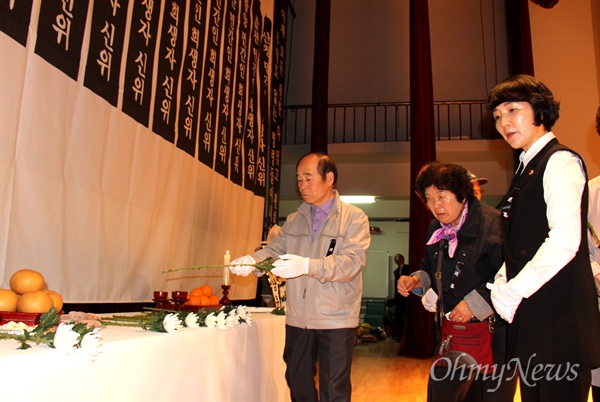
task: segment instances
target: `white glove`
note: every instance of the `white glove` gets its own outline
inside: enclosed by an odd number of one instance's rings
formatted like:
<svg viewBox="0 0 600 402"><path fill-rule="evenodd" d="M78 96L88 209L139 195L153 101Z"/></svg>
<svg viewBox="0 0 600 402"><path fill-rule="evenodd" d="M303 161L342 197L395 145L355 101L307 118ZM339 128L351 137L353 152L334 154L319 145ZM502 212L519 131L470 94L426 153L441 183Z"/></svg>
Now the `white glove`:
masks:
<svg viewBox="0 0 600 402"><path fill-rule="evenodd" d="M234 274L241 276L247 276L251 273L257 269L253 266L247 265L248 264L255 264L256 262L251 255L246 255L233 260L229 265L236 265L230 267L230 271Z"/></svg>
<svg viewBox="0 0 600 402"><path fill-rule="evenodd" d="M275 275L284 278L294 278L303 275L307 274L309 269L309 258L291 254L283 254L285 255L280 255L278 260L273 263L274 268L270 271Z"/></svg>
<svg viewBox="0 0 600 402"><path fill-rule="evenodd" d="M487 283L486 287L491 290L491 299L494 307L500 316L509 323L513 322L514 315L523 298L517 291L513 289L512 280L508 283L505 277L499 276L493 284Z"/></svg>
<svg viewBox="0 0 600 402"><path fill-rule="evenodd" d="M434 288L429 288L426 293L425 293L421 299L421 301L425 309L430 312L435 313L437 312L437 305L438 297L437 293L432 289Z"/></svg>

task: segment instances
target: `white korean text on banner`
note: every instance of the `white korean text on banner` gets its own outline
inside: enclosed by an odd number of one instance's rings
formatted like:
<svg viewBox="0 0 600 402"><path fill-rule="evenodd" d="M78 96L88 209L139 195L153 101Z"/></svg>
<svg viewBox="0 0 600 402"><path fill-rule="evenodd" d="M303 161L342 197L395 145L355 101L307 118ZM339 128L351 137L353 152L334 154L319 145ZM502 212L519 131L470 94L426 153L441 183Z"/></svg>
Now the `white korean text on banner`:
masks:
<svg viewBox="0 0 600 402"><path fill-rule="evenodd" d="M261 242L264 230L276 222L280 164L287 0L201 0L137 1L127 0L63 1L0 0L0 260L1 288L7 288L12 273L25 267L43 272L48 288L58 291L68 303L150 302L153 290L187 290L208 283L219 294L223 272L220 268L162 273L166 268L220 264L227 250L234 257L252 252ZM256 294L256 277L232 277L231 299L253 299Z"/></svg>

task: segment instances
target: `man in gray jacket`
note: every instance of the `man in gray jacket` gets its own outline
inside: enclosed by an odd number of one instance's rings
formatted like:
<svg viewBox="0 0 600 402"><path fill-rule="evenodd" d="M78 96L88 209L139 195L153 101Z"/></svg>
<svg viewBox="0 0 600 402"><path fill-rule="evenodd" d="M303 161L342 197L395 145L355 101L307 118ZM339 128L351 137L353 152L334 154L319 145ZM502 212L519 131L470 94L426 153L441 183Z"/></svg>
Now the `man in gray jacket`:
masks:
<svg viewBox="0 0 600 402"><path fill-rule="evenodd" d="M232 261L236 266L230 269L235 274L245 276L256 270L251 264L269 257L278 258L271 272L280 277L287 278L286 289L286 342L283 356L287 365L286 378L293 401L351 401L350 371L361 305L362 289L362 270L365 264L370 240L369 222L365 213L357 207L341 201L338 193L333 188L337 180L337 169L330 157L322 153L311 153L302 158L296 168L297 185L304 201L297 211L289 215L281 231L264 249ZM319 393L314 381L319 361Z"/></svg>

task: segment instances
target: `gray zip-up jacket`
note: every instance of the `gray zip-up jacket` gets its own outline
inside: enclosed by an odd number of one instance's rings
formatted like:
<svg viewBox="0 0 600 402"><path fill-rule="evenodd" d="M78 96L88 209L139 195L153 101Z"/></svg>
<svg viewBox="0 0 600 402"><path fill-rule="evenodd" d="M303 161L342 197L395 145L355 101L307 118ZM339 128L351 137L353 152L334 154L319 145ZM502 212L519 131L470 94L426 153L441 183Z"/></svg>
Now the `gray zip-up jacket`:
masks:
<svg viewBox="0 0 600 402"><path fill-rule="evenodd" d="M309 258L309 274L286 280L286 323L291 326L309 329L328 329L351 328L358 326L362 294L362 270L365 264L370 243L370 233L368 217L361 209L341 201L335 190L335 201L329 214L313 240L311 235L312 231L311 205L303 203L296 212L289 215L279 234L263 249L251 255L257 261L261 261L268 257L277 257L284 254L293 254ZM335 241L331 256L326 254Z"/></svg>

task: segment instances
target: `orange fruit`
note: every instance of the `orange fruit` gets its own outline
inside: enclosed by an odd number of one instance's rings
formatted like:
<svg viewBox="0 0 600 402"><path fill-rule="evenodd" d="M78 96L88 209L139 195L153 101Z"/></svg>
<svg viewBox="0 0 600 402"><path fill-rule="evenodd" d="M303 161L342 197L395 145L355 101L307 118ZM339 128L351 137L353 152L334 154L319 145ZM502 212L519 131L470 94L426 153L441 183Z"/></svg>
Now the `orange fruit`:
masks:
<svg viewBox="0 0 600 402"><path fill-rule="evenodd" d="M54 305L53 299L44 291L25 292L18 300L17 307L18 311L28 313L45 313L49 311Z"/></svg>
<svg viewBox="0 0 600 402"><path fill-rule="evenodd" d="M16 293L21 295L30 292L40 291L44 288L45 282L43 275L37 271L30 269L22 269L17 271L11 276L10 283L10 288Z"/></svg>
<svg viewBox="0 0 600 402"><path fill-rule="evenodd" d="M58 292L51 290L45 290L45 293L52 298L54 307L56 308L57 312L61 312L63 305L63 301L62 297Z"/></svg>
<svg viewBox="0 0 600 402"><path fill-rule="evenodd" d="M201 305L201 296L199 295L192 295L190 297L189 295L187 302L184 304L188 305L199 306Z"/></svg>
<svg viewBox="0 0 600 402"><path fill-rule="evenodd" d="M13 290L9 289L0 289L0 311L13 312L17 312L17 305L19 297Z"/></svg>
<svg viewBox="0 0 600 402"><path fill-rule="evenodd" d="M220 302L219 298L215 295L212 295L209 297L210 305L218 305Z"/></svg>
<svg viewBox="0 0 600 402"><path fill-rule="evenodd" d="M197 287L197 288L192 289L190 293L190 296L199 296L203 295L202 289Z"/></svg>
<svg viewBox="0 0 600 402"><path fill-rule="evenodd" d="M212 295L212 289L210 285L205 284L200 287L200 288L203 294L204 295L208 297Z"/></svg>
<svg viewBox="0 0 600 402"><path fill-rule="evenodd" d="M210 305L210 300L208 296L203 295L198 297L200 297L200 306L206 306Z"/></svg>

